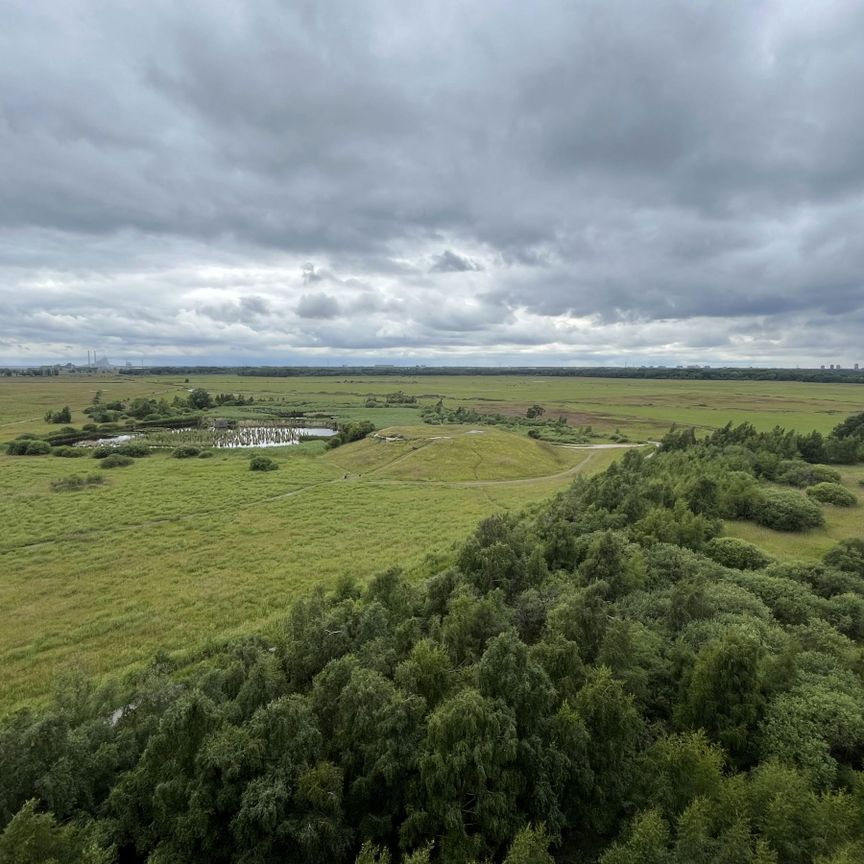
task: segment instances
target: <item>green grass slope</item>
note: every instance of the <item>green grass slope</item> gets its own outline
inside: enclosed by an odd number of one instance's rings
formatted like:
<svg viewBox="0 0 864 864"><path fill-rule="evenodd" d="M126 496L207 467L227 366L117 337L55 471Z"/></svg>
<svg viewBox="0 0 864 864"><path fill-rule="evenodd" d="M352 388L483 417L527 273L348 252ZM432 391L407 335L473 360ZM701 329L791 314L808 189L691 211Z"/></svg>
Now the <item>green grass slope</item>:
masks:
<svg viewBox="0 0 864 864"><path fill-rule="evenodd" d="M552 445L491 427L455 426L393 427L381 430L376 435L327 453L327 461L350 473L380 479L423 481L502 481L549 476L568 471L585 460L591 451Z"/></svg>

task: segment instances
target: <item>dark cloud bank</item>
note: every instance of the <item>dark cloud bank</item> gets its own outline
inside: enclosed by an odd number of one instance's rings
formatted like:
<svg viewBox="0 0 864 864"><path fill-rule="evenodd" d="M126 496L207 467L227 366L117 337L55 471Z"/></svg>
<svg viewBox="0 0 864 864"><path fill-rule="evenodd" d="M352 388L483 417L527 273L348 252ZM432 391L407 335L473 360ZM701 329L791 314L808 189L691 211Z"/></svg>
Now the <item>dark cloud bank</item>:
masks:
<svg viewBox="0 0 864 864"><path fill-rule="evenodd" d="M688 362L808 365L864 359L864 5L854 2L547 0L493 3L460 0L411 3L220 2L7 0L0 9L0 364L79 358L92 346L116 359L294 362L352 359L537 363Z"/></svg>

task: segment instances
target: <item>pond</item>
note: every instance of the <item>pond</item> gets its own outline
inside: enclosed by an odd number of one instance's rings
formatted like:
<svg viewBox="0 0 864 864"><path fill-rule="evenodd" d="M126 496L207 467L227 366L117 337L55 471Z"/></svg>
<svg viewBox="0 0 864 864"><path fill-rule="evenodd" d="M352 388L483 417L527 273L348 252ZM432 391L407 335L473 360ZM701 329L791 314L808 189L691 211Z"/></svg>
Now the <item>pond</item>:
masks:
<svg viewBox="0 0 864 864"><path fill-rule="evenodd" d="M130 434L121 434L108 437L79 441L73 445L79 447L96 447L104 445L118 445L132 440L137 436Z"/></svg>
<svg viewBox="0 0 864 864"><path fill-rule="evenodd" d="M217 449L261 448L296 445L309 438L328 438L336 434L334 429L323 427L306 427L271 425L257 425L223 429L183 427L175 429L161 429L146 433L146 440L151 444L167 446L189 445L211 447Z"/></svg>

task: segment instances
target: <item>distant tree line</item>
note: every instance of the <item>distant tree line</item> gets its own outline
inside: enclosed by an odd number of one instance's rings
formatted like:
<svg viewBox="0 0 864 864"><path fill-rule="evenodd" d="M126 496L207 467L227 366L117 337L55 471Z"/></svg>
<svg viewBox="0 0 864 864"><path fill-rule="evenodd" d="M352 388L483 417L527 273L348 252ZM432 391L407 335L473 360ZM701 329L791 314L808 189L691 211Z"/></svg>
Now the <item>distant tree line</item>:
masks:
<svg viewBox="0 0 864 864"><path fill-rule="evenodd" d="M864 370L848 369L749 368L735 367L655 367L645 366L621 367L601 366L579 367L551 367L389 366L266 366L257 367L236 366L153 366L140 368L124 368L117 371L123 375L238 375L272 377L294 377L305 376L342 377L347 375L366 376L528 376L695 380L793 381L823 383L864 383Z"/></svg>

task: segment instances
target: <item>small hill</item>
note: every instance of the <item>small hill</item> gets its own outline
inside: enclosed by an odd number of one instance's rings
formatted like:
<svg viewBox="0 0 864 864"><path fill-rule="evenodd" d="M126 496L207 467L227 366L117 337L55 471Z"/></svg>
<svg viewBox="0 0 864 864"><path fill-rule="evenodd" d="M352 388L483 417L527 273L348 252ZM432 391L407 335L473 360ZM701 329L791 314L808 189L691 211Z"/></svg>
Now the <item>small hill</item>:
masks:
<svg viewBox="0 0 864 864"><path fill-rule="evenodd" d="M423 426L419 427L393 427L379 431L365 440L349 444L327 454L326 458L347 472L383 479L426 481L487 481L520 479L546 476L566 471L585 459L586 452L540 442L517 434L488 427L456 426Z"/></svg>

